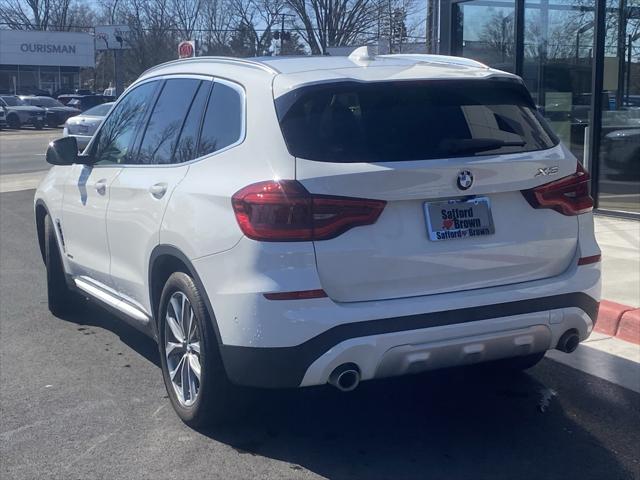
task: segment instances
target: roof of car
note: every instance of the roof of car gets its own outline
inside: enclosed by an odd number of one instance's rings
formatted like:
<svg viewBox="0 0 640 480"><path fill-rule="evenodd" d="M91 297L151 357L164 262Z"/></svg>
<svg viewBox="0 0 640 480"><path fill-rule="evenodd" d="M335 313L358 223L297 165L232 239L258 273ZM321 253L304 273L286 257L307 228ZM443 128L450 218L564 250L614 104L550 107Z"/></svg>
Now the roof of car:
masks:
<svg viewBox="0 0 640 480"><path fill-rule="evenodd" d="M284 56L249 58L245 59L229 57L195 57L167 62L147 70L140 78L167 73L180 73L188 68L189 73L208 72L212 66L222 66L231 79L242 80L241 76L253 74L258 71L268 78L273 79L274 96L278 96L293 88L306 84L339 80L373 81L424 79L485 78L497 76L517 78L512 74L493 69L479 62L466 58L436 55L416 54L372 55L363 47L355 50L350 56Z"/></svg>

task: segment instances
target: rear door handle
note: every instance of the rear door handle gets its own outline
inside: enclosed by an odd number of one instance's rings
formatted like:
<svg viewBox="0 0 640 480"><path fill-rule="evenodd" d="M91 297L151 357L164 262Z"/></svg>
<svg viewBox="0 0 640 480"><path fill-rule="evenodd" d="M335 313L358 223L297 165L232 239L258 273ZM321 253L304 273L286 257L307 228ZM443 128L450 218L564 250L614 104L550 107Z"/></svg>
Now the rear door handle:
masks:
<svg viewBox="0 0 640 480"><path fill-rule="evenodd" d="M103 195L106 193L107 181L106 179L99 179L95 184L95 188L98 194Z"/></svg>
<svg viewBox="0 0 640 480"><path fill-rule="evenodd" d="M167 184L165 183L159 183L152 185L149 189L149 191L153 197L157 199L161 199L165 194L167 190Z"/></svg>

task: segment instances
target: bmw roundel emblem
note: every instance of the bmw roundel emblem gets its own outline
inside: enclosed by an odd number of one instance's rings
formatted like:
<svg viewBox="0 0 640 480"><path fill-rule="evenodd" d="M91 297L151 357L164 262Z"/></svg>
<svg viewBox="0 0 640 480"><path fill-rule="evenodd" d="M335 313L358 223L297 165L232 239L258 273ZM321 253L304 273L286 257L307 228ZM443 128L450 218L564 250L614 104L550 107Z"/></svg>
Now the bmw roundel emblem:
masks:
<svg viewBox="0 0 640 480"><path fill-rule="evenodd" d="M473 175L470 171L464 170L459 172L457 179L457 185L460 190L465 190L469 189L472 185L474 180Z"/></svg>

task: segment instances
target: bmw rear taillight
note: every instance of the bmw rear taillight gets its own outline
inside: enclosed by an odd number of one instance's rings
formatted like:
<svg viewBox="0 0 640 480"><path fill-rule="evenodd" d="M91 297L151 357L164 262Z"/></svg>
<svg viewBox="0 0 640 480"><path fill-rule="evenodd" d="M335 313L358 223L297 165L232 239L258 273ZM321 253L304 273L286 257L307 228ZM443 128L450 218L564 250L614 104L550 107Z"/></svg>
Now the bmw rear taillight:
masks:
<svg viewBox="0 0 640 480"><path fill-rule="evenodd" d="M243 233L249 238L262 241L314 241L334 238L352 228L375 223L386 205L386 201L336 196L318 195L309 193L302 184L294 180L281 180L261 182L247 186L232 196L232 203L237 221Z"/></svg>
<svg viewBox="0 0 640 480"><path fill-rule="evenodd" d="M588 212L592 210L593 206L593 200L589 193L589 175L584 169L580 163L578 163L576 173L552 182L541 185L532 189L521 191L525 198L532 207L538 209L543 209L547 208L552 209L564 215L571 216Z"/></svg>

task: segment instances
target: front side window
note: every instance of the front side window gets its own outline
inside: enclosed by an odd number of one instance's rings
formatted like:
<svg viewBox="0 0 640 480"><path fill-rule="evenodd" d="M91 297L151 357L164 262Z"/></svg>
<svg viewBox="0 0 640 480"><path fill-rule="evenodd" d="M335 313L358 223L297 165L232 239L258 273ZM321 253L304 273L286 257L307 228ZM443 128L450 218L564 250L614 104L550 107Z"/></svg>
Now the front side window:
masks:
<svg viewBox="0 0 640 480"><path fill-rule="evenodd" d="M538 113L525 88L520 84L487 80L451 81L432 80L415 82L340 82L299 88L276 99L276 107L282 131L290 153L300 158L329 162L382 162L419 160L494 154L516 153L551 148L559 142Z"/></svg>
<svg viewBox="0 0 640 480"><path fill-rule="evenodd" d="M239 141L242 137L243 115L243 101L239 91L223 83L216 82L210 95L204 120L199 145L199 157L222 149Z"/></svg>
<svg viewBox="0 0 640 480"><path fill-rule="evenodd" d="M61 107L63 106L60 102L55 99L46 97L40 97L32 99L30 103L33 105L44 107Z"/></svg>
<svg viewBox="0 0 640 480"><path fill-rule="evenodd" d="M121 164L126 161L136 133L141 124L147 109L153 99L155 90L158 82L154 81L142 84L129 92L115 107L105 120L94 143L93 154L95 164Z"/></svg>
<svg viewBox="0 0 640 480"><path fill-rule="evenodd" d="M130 157L126 163L139 164L168 164L173 162L173 154L188 111L191 105L192 101L202 82L196 79L177 78L167 80L164 85L150 116L138 154Z"/></svg>

